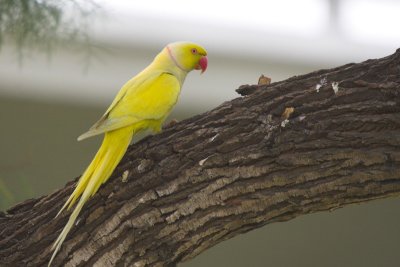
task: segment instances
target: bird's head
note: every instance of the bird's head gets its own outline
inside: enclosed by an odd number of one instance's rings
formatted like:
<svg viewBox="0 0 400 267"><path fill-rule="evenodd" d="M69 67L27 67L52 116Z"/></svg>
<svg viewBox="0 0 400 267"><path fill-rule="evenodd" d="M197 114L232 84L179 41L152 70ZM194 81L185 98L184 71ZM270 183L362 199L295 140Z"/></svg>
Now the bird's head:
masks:
<svg viewBox="0 0 400 267"><path fill-rule="evenodd" d="M188 72L194 69L199 70L203 73L207 68L207 51L201 46L194 43L186 42L177 42L169 44L166 48L170 57L179 68L187 72Z"/></svg>

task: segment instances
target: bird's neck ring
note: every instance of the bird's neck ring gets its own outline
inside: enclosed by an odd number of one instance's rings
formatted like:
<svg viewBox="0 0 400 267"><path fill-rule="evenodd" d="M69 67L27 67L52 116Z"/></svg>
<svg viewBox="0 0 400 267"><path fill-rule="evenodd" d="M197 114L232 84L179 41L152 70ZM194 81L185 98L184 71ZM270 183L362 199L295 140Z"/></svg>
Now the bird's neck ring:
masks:
<svg viewBox="0 0 400 267"><path fill-rule="evenodd" d="M185 72L188 72L188 70L184 69L176 60L169 46L166 47L166 48L170 57L176 66L181 70Z"/></svg>

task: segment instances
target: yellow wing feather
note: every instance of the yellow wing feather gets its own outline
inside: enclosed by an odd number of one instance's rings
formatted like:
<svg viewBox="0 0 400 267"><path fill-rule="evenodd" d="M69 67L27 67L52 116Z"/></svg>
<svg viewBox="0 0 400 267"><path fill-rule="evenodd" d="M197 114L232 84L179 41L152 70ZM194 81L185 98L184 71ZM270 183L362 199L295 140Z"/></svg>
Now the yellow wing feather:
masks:
<svg viewBox="0 0 400 267"><path fill-rule="evenodd" d="M153 75L138 84L131 81L122 87L123 94L118 94L116 98L121 97L110 106L108 110L98 122L90 128L90 130L78 137L78 141L86 138L110 131L145 120L159 120L163 121L169 114L172 108L176 104L180 91L180 85L176 77L168 73L162 72L157 75Z"/></svg>

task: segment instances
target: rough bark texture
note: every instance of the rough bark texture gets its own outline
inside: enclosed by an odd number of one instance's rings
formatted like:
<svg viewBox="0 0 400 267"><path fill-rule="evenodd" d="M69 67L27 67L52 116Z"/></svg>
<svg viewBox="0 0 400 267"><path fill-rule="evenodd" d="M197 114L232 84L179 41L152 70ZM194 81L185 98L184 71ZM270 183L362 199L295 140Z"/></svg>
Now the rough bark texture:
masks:
<svg viewBox="0 0 400 267"><path fill-rule="evenodd" d="M316 72L268 85L243 86L239 91L244 96L225 103L213 110L168 127L163 133L148 138L130 147L126 155L112 177L85 206L76 225L70 233L55 260L56 266L172 266L191 258L219 242L269 223L288 220L303 214L338 208L348 204L396 195L400 192L400 49L393 56ZM0 252L1 264L7 266L41 266L47 264L51 254L50 247L68 220L69 211L54 219L55 215L73 189L74 182L53 194L19 204L0 216ZM286 121L282 115L289 106L295 110Z"/></svg>

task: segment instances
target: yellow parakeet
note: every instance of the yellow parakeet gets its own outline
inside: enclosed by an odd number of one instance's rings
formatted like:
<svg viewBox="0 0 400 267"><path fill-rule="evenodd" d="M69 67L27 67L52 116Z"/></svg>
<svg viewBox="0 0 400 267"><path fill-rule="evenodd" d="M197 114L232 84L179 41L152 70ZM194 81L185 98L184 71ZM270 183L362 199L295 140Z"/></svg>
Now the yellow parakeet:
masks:
<svg viewBox="0 0 400 267"><path fill-rule="evenodd" d="M133 136L140 131L149 129L155 132L159 132L164 121L176 103L183 83L187 74L194 69L205 71L207 67L207 51L199 45L187 42L176 42L167 45L155 58L149 66L126 83L117 94L114 100L103 116L85 133L78 137L78 141L100 134L105 134L102 144L91 163L81 177L75 189L57 215L61 213L65 208L69 209L79 199L66 225L52 247L54 251L49 263L50 265L77 218L83 206L91 196L95 194L101 185L107 181L125 153L128 146Z"/></svg>

